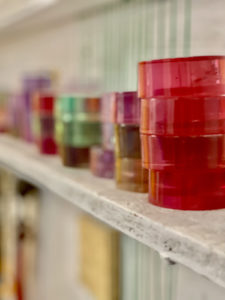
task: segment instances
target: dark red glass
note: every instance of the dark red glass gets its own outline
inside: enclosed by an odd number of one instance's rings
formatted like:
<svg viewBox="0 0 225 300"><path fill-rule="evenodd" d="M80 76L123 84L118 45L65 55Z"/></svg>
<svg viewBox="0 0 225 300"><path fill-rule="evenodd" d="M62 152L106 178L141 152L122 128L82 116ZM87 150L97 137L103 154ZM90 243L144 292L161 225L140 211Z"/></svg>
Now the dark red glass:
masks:
<svg viewBox="0 0 225 300"><path fill-rule="evenodd" d="M141 125L140 130L142 134L168 135L172 136L176 135L189 136L211 134L220 134L225 133L225 95L217 96L196 97L192 96L184 97L160 97L148 99L141 99Z"/></svg>
<svg viewBox="0 0 225 300"><path fill-rule="evenodd" d="M145 135L141 135L142 145L142 162L144 167L148 169L160 170L177 168L175 169L194 169L199 168L206 169L225 168L225 135L218 135L187 136L167 136Z"/></svg>
<svg viewBox="0 0 225 300"><path fill-rule="evenodd" d="M55 99L54 95L50 94L40 94L39 99L39 109L41 113L47 113L53 115L54 111L54 107Z"/></svg>
<svg viewBox="0 0 225 300"><path fill-rule="evenodd" d="M57 146L55 141L54 128L54 107L55 99L54 95L50 93L45 93L43 92L38 94L37 93L36 100L33 101L36 109L39 114L40 124L40 136L38 140L39 148L41 153L46 154L56 154L57 152Z"/></svg>
<svg viewBox="0 0 225 300"><path fill-rule="evenodd" d="M54 119L51 115L47 116L40 116L40 129L39 148L41 153L44 154L56 154L57 152L57 146L55 141L54 132Z"/></svg>

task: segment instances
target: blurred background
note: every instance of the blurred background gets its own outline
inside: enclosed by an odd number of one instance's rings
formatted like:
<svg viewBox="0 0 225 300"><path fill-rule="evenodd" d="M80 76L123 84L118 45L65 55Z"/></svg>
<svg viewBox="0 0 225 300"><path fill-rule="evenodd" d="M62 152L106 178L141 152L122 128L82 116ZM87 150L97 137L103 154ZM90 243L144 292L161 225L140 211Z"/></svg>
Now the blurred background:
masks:
<svg viewBox="0 0 225 300"><path fill-rule="evenodd" d="M137 90L137 65L139 61L160 58L196 55L223 55L225 47L225 0L219 0L31 0L0 0L0 129L4 132L8 125L6 114L9 99L13 99L23 91L23 81L25 77L40 74L48 74L54 84L54 89L59 93L70 93L101 94L107 92L133 90ZM191 270L160 255L153 250L74 208L71 204L16 177L7 170L0 169L0 300L120 300L208 300L224 300L225 290Z"/></svg>
<svg viewBox="0 0 225 300"><path fill-rule="evenodd" d="M131 90L136 89L137 80L136 69L138 61L149 60L155 58L174 57L178 56L223 54L225 45L224 34L224 18L223 14L225 4L223 0L212 1L208 0L193 1L189 0L61 0L0 0L1 13L0 24L0 68L3 75L0 79L0 86L2 90L12 90L20 88L20 77L26 73L36 71L51 70L56 71L60 79L60 87L65 88L82 89L86 88L107 91Z"/></svg>

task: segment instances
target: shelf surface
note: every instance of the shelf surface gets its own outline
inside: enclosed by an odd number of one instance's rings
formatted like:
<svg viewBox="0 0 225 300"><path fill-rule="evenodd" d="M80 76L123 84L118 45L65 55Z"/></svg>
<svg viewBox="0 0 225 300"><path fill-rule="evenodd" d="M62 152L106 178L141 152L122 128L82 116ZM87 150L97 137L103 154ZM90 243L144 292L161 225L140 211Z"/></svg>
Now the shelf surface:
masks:
<svg viewBox="0 0 225 300"><path fill-rule="evenodd" d="M6 135L0 135L0 165L8 168L18 176L27 180L43 189L46 189L58 195L63 199L69 201L79 208L87 212L122 232L160 252L164 256L183 264L214 281L225 288L225 210L205 211L198 212L169 210L150 205L147 201L147 194L140 194L123 191L116 189L113 180L95 178L88 170L67 168L62 166L59 157L45 156L39 154L35 146Z"/></svg>

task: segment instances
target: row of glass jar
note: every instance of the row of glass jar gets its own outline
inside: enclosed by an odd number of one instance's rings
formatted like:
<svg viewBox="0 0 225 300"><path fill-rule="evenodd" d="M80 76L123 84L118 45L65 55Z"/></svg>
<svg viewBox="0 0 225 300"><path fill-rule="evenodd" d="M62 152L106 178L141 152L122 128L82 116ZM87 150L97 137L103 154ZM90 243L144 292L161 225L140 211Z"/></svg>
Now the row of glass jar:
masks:
<svg viewBox="0 0 225 300"><path fill-rule="evenodd" d="M109 93L100 98L73 96L69 95L56 98L52 95L41 93L33 102L33 114L35 138L42 153L57 153L57 147L65 166L80 166L87 165L90 159L92 172L97 176L113 178L114 168L118 188L139 192L149 192L149 198L150 202L160 206L179 209L212 209L225 207L225 157L224 153L225 143L225 75L225 57L219 56L206 56L157 60L139 63L139 83L138 92Z"/></svg>
<svg viewBox="0 0 225 300"><path fill-rule="evenodd" d="M40 93L38 97L33 98L32 122L33 126L34 138L40 149L40 152L44 154L54 154L58 152L62 158L63 164L70 167L80 167L87 166L90 161L90 166L93 173L100 177L113 178L115 169L116 180L118 188L139 192L148 192L148 172L141 165L141 153L139 129L140 113L140 103L137 96L137 92L126 92L124 93L112 93L105 95L102 99L95 97L87 97L67 95L61 96L56 98L52 95ZM115 150L116 161L114 157L114 150Z"/></svg>

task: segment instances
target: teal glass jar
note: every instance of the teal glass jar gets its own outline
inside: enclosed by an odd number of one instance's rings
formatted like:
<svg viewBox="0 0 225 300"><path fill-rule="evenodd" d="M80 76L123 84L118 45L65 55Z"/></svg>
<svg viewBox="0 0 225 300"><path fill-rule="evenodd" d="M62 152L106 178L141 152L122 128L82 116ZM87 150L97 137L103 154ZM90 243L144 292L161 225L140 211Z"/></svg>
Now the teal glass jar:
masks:
<svg viewBox="0 0 225 300"><path fill-rule="evenodd" d="M63 164L71 167L88 165L89 161L89 148L94 145L97 145L101 143L101 136L100 113L100 99L96 97L87 97L71 95L65 95L61 97L62 121L63 126L62 135L62 156Z"/></svg>

